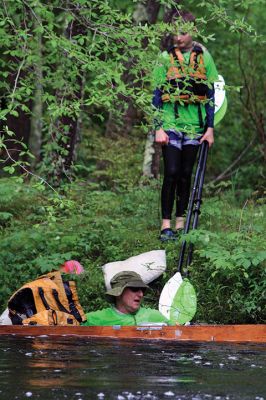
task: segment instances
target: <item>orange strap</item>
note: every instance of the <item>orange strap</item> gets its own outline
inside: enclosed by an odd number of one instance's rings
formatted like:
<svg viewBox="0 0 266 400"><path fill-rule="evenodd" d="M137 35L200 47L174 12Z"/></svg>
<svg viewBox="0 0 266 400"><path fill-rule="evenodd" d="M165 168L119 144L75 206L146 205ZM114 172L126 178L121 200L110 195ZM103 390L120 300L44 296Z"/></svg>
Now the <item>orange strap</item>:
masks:
<svg viewBox="0 0 266 400"><path fill-rule="evenodd" d="M174 101L172 102L178 101L182 101L189 104L200 102L207 100L207 96L201 96L185 94L183 95L177 95L163 94L162 97L162 101L165 102Z"/></svg>
<svg viewBox="0 0 266 400"><path fill-rule="evenodd" d="M171 52L170 57L170 61L171 65L168 70L167 75L168 80L178 79L188 75L194 78L207 80L206 71L204 64L203 54L192 51L190 55L190 61L188 67L186 67L184 61L184 57L181 51L177 48L174 48L175 54L178 60L178 66L175 60L174 56Z"/></svg>

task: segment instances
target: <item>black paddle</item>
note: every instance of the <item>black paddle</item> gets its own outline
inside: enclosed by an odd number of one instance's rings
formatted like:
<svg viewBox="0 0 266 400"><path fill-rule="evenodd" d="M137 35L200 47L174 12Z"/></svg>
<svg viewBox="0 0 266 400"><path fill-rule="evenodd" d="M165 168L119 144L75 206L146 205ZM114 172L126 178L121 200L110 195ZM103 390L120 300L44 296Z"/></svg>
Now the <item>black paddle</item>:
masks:
<svg viewBox="0 0 266 400"><path fill-rule="evenodd" d="M172 321L182 324L189 322L194 316L196 312L197 304L196 293L194 288L187 278L183 279L181 274L186 250L186 241L183 241L181 247L178 263L178 270L166 283L161 293L159 301L159 309L162 313L164 315ZM186 222L184 232L188 234L192 220L192 229L196 229L200 212L201 199L208 153L208 142L204 141L200 148L195 176L193 186L190 197ZM186 266L188 267L192 260L193 247L190 243L188 250ZM185 278L188 274L188 268L185 273Z"/></svg>
<svg viewBox="0 0 266 400"><path fill-rule="evenodd" d="M196 229L198 225L198 221L200 213L200 209L202 201L202 193L205 175L207 159L208 155L208 148L209 146L207 141L204 141L201 146L200 149L196 171L193 186L190 197L187 216L184 230L184 234L188 234L192 221L192 229ZM186 241L182 241L181 248L178 263L178 272L182 272L186 248ZM191 243L188 248L186 264L187 268L191 264L193 251L193 246ZM186 269L185 276L189 273Z"/></svg>

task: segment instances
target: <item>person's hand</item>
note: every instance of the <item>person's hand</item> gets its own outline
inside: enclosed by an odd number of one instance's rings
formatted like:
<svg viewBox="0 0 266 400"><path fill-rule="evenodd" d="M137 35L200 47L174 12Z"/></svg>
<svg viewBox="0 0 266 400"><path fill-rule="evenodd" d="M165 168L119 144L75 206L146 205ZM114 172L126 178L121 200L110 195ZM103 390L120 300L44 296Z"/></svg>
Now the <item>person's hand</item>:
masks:
<svg viewBox="0 0 266 400"><path fill-rule="evenodd" d="M200 140L200 143L204 142L202 141L207 141L209 145L210 148L213 145L214 141L214 129L210 127L208 127L205 133Z"/></svg>
<svg viewBox="0 0 266 400"><path fill-rule="evenodd" d="M166 132L161 128L158 130L156 130L155 135L155 142L160 144L163 145L168 144L169 140L169 138Z"/></svg>

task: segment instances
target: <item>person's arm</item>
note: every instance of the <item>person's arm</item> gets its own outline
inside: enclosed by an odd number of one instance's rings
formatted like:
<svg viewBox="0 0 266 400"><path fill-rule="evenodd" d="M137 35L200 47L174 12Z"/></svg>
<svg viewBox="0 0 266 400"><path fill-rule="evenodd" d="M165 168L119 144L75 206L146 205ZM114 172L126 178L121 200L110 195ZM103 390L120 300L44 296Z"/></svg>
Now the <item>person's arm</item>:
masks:
<svg viewBox="0 0 266 400"><path fill-rule="evenodd" d="M208 90L207 95L208 100L205 106L206 112L206 130L200 141L201 143L206 140L209 144L209 148L214 142L214 116L215 106L214 87L214 83L218 78L218 73L214 62L212 57L208 51L209 50L204 50L204 61L206 68L207 79L211 85Z"/></svg>
<svg viewBox="0 0 266 400"><path fill-rule="evenodd" d="M163 145L168 143L169 139L163 128L163 111L162 92L161 88L165 81L166 77L166 61L169 57L165 51L160 57L160 59L154 70L152 75L153 81L153 85L155 89L153 93L152 105L154 106L155 111L154 122L155 138L155 142Z"/></svg>
<svg viewBox="0 0 266 400"><path fill-rule="evenodd" d="M168 144L169 138L162 126L163 125L162 116L162 107L163 103L161 98L162 94L161 90L158 88L156 88L153 93L153 98L152 103L155 108L156 108L154 120L155 136L155 142L162 145Z"/></svg>
<svg viewBox="0 0 266 400"><path fill-rule="evenodd" d="M205 132L200 141L200 143L201 143L206 140L209 144L209 148L213 145L214 141L214 115L215 105L214 90L214 86L212 83L212 87L208 89L207 95L208 99L208 101L205 106L206 112L206 124L207 128Z"/></svg>

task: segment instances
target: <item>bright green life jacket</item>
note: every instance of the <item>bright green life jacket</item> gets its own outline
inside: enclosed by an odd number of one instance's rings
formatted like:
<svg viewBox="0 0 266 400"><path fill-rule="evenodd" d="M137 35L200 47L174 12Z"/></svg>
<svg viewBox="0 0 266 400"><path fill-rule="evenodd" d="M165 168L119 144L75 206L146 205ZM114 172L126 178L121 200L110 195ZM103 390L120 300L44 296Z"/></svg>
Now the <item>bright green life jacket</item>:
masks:
<svg viewBox="0 0 266 400"><path fill-rule="evenodd" d="M113 307L103 309L94 312L90 312L86 314L87 321L81 325L90 326L112 326L116 325L127 326L134 326L143 324L162 323L170 324L169 320L166 318L157 310L149 308L141 308L134 314L124 314L120 312Z"/></svg>

